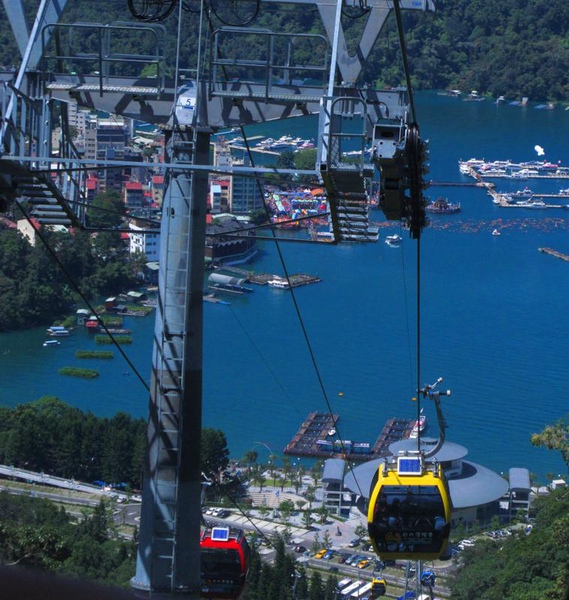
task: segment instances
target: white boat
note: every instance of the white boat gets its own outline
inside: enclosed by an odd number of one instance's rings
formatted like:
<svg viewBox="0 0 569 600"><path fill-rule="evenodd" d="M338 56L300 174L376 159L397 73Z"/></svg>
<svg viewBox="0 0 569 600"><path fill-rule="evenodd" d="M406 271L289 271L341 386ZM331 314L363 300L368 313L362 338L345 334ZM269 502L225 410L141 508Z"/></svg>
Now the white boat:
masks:
<svg viewBox="0 0 569 600"><path fill-rule="evenodd" d="M47 329L47 333L51 336L58 337L68 336L70 332L65 327L61 326L52 326Z"/></svg>
<svg viewBox="0 0 569 600"><path fill-rule="evenodd" d="M393 235L386 236L385 241L386 244L392 247L394 247L399 246L402 240L401 236L397 234L393 234Z"/></svg>
<svg viewBox="0 0 569 600"><path fill-rule="evenodd" d="M337 433L336 432L335 428L332 428L328 430L328 436L333 436Z"/></svg>
<svg viewBox="0 0 569 600"><path fill-rule="evenodd" d="M411 438L417 438L425 429L427 425L427 419L424 414L420 414L419 419L414 422L410 435Z"/></svg>
<svg viewBox="0 0 569 600"><path fill-rule="evenodd" d="M56 346L60 345L60 342L57 340L48 340L43 343L44 348L45 347Z"/></svg>
<svg viewBox="0 0 569 600"><path fill-rule="evenodd" d="M272 279L267 282L269 286L280 289L288 289L290 288L290 284L287 280L281 279Z"/></svg>
<svg viewBox="0 0 569 600"><path fill-rule="evenodd" d="M495 236L500 236L501 234L499 230L498 229L494 229L492 232L492 235Z"/></svg>
<svg viewBox="0 0 569 600"><path fill-rule="evenodd" d="M547 204L541 200L527 199L529 200L525 200L516 202L517 207L525 208L538 209L547 208Z"/></svg>

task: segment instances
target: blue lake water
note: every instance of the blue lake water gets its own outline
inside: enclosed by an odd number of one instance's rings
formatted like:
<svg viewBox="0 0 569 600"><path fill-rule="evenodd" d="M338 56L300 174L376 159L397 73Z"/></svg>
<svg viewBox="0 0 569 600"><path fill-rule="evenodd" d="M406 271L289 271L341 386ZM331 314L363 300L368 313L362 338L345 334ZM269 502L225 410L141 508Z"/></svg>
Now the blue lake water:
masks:
<svg viewBox="0 0 569 600"><path fill-rule="evenodd" d="M310 410L328 411L320 379L331 409L340 415L338 430L342 438L373 443L389 416L414 418L417 406L411 399L417 386L416 307L417 245L396 224L384 222L380 212L373 213L383 235L399 232L404 238L400 249L385 244L322 246L280 243L288 272L321 276L323 282L296 289L295 296L312 349L308 349L289 291L258 287L245 297L230 297L230 306L205 304L204 425L225 431L232 455L237 458L253 447L264 460L271 451L280 454ZM469 459L500 472L514 466L527 467L544 481L546 473L564 473L565 467L557 454L530 446L530 434L567 415L569 320L566 313L569 294L569 263L538 252L544 245L569 254L569 211L512 209L495 206L483 190L471 187L432 187L427 193L433 198L442 195L463 206L460 214L433 216L421 240L421 384L443 377L452 394L444 403L448 438L469 448ZM422 136L430 139L431 177L435 182L469 182L459 173L457 160L471 158L530 160L537 158L534 145L543 146L547 160L569 166L569 149L566 144L569 113L560 108L550 111L481 102L474 103L424 92L415 97ZM101 416L123 411L146 417L149 393L116 350L114 360L96 362L102 376L92 382L59 376L56 369L70 365L93 366L74 358L75 349L93 349L94 341L82 330L75 331L57 347L43 348L44 330L0 334L0 404L11 406L49 394ZM154 318L126 318L125 327L132 328L134 343L123 348L145 380L149 379ZM249 266L256 271L285 274L273 242L259 242L260 252ZM497 182L498 190L516 190L528 185L534 192L555 192L569 186L569 180L509 182ZM262 132L275 138L291 129L290 123L251 128L250 136ZM431 431L436 430L433 406L424 403ZM311 354L319 366L320 380L315 374ZM503 235L491 236L496 227ZM310 137L304 125L301 136Z"/></svg>

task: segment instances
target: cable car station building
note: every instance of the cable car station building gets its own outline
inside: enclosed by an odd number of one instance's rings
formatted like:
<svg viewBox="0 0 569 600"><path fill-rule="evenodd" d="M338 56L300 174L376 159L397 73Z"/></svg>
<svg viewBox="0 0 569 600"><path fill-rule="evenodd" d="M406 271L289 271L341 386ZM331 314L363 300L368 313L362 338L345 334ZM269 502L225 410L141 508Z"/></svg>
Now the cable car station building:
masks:
<svg viewBox="0 0 569 600"><path fill-rule="evenodd" d="M451 521L453 526L463 523L470 523L474 521L487 522L491 517L500 513L500 501L509 496L509 482L498 474L483 466L465 459L468 453L465 447L446 440L434 457L440 463L447 481L452 503ZM383 460L379 458L365 463L354 468L345 475L343 487L357 495L356 505L362 513L366 514L372 480ZM417 451L417 439L405 439L389 445L389 450L394 456L403 451ZM421 451L428 452L436 443L437 439L424 437L421 441Z"/></svg>

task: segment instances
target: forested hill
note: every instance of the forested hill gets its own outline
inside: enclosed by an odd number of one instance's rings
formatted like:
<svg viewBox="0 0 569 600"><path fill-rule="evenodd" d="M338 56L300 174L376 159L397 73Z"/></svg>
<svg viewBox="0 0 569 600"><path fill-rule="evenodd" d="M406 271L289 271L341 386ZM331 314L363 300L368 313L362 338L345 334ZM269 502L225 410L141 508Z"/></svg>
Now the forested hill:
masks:
<svg viewBox="0 0 569 600"><path fill-rule="evenodd" d="M569 2L565 0L530 0L524 3L517 0L435 0L436 13L405 12L404 20L409 61L416 89L435 89L454 88L516 99L526 96L532 101L569 100ZM363 79L377 87L404 84L401 55L395 21L392 17L365 68ZM261 1L261 9L254 25L282 32L322 32L316 10L300 10L299 5L287 5L284 11ZM126 0L109 0L98 2L90 0L72 0L66 8L64 18L68 22L107 22L130 19ZM15 63L15 46L10 34L2 5L0 5L0 64L9 67ZM196 53L195 42L198 36L192 34L198 18L195 13L186 12L183 27L183 56L194 66ZM349 36L357 34L365 21L365 17L345 20ZM169 50L173 52L176 31L176 20L173 15L164 22L171 32ZM30 7L37 6L37 0L23 0ZM198 5L197 0L188 0L184 6ZM220 6L223 0L211 0Z"/></svg>

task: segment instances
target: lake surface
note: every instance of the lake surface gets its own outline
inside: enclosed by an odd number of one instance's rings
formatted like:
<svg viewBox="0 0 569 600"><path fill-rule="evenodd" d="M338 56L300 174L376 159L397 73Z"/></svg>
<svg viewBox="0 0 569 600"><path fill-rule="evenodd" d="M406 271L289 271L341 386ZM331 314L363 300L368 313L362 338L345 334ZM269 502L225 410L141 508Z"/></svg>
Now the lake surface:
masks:
<svg viewBox="0 0 569 600"><path fill-rule="evenodd" d="M414 418L417 404L411 401L417 387L417 245L397 224L386 223L378 210L371 217L382 226L379 244L330 246L279 243L288 273L318 275L323 281L294 290L302 326L289 291L257 286L252 294L228 298L230 305L205 304L204 425L225 431L233 458L254 447L265 462L270 451L280 454L310 410L339 412L338 433L345 439L374 443L388 417ZM569 320L566 313L569 294L569 263L537 251L544 246L569 254L569 211L558 209L538 210L498 208L481 188L433 185L426 193L433 199L441 195L463 206L460 214L433 216L421 239L421 313L420 384L433 383L440 375L453 394L444 400L448 439L468 447L470 459L501 473L512 467L527 467L544 482L547 473L564 473L565 467L558 454L530 446L529 435L567 415ZM459 172L457 161L473 157L525 161L538 158L534 146L543 146L547 160L569 166L566 133L569 129L569 112L468 101L423 92L415 97L422 137L430 139L431 168L429 177L435 182L469 183ZM49 395L101 416L123 411L145 418L148 404L148 391L116 349L113 361L80 361L73 356L76 349L94 349L94 342L83 330L76 330L57 347L43 348L44 329L0 335L0 404L11 406ZM149 379L154 317L127 318L124 325L132 330L133 344L123 348L146 383ZM259 253L247 268L285 275L274 242L259 242ZM512 191L528 186L537 193L552 193L569 186L568 180L515 182L497 181L497 190ZM74 365L99 368L100 378L87 381L57 375L57 368ZM251 128L249 134L277 137L291 130L290 123ZM398 232L404 239L399 249L384 244L385 235ZM434 408L423 402L430 424L429 433L436 433ZM304 125L299 135L310 137ZM319 377L315 372L312 356L319 367ZM496 227L502 235L491 235Z"/></svg>

